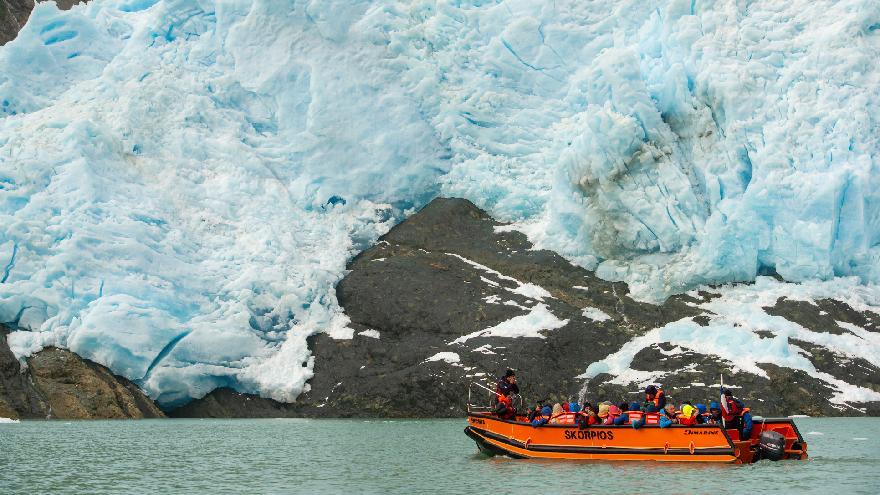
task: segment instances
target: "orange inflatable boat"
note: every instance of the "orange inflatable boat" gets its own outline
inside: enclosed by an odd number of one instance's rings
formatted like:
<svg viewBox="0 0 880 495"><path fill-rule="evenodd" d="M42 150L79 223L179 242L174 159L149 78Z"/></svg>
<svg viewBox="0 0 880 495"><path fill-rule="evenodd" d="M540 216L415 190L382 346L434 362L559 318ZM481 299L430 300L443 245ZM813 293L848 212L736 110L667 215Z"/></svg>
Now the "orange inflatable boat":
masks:
<svg viewBox="0 0 880 495"><path fill-rule="evenodd" d="M782 459L807 459L807 446L792 419L755 419L751 438L740 439L738 431L734 429L725 430L721 425L700 425L692 426L674 425L664 428L650 424L635 430L630 425L616 426L591 426L582 429L573 424L548 424L536 427L527 422L525 417L519 417L515 420L503 420L488 412L469 412L465 433L475 441L480 451L492 455L504 455L515 458L565 459L584 460L710 462L744 464L753 462L761 458Z"/></svg>

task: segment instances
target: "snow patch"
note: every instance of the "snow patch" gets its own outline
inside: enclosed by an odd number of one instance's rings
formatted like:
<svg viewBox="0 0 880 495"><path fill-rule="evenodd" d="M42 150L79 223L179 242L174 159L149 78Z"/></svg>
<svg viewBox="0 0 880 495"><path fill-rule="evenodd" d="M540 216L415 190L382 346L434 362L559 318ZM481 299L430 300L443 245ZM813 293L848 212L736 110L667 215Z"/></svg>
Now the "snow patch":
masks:
<svg viewBox="0 0 880 495"><path fill-rule="evenodd" d="M380 332L376 330L372 329L368 329L357 333L360 335L371 338L376 339L380 339Z"/></svg>
<svg viewBox="0 0 880 495"><path fill-rule="evenodd" d="M15 419L0 417L0 424L16 424L20 423L20 421Z"/></svg>
<svg viewBox="0 0 880 495"><path fill-rule="evenodd" d="M544 339L546 337L539 332L561 328L567 324L569 320L559 320L542 302L531 308L529 314L517 316L493 326L455 339L449 344L461 344L471 339L479 337L495 337L516 338L523 337Z"/></svg>
<svg viewBox="0 0 880 495"><path fill-rule="evenodd" d="M454 352L450 352L439 352L428 358L423 362L437 362L441 361L453 365L460 365L460 358L458 354Z"/></svg>
<svg viewBox="0 0 880 495"><path fill-rule="evenodd" d="M835 391L832 403L880 401L880 394L870 389L848 383L823 372L819 372L805 356L803 350L789 341L795 339L818 345L851 358L861 358L873 363L880 362L880 335L843 322L841 326L855 333L839 335L812 331L781 317L767 314L762 307L774 305L779 298L809 301L827 298L841 300L853 306L876 312L880 301L880 289L862 286L852 279L837 279L825 282L786 283L767 277L759 277L755 284L718 287L713 289L721 296L698 306L711 312L707 326L702 326L688 317L652 330L628 342L619 350L600 361L592 363L579 378L592 378L602 373L615 375L614 384L630 379L641 384L652 372L636 372L629 369L636 354L643 349L656 344L667 343L678 347L663 354L674 354L682 351L682 347L701 354L717 356L728 363L735 372L743 371L767 378L767 373L757 365L764 362L803 371L829 384ZM773 337L762 337L757 331L770 331Z"/></svg>
<svg viewBox="0 0 880 495"><path fill-rule="evenodd" d="M597 308L587 307L582 309L582 314L583 316L597 322L601 322L613 319L613 318L603 311Z"/></svg>
<svg viewBox="0 0 880 495"><path fill-rule="evenodd" d="M453 253L444 253L456 258L465 263L490 274L501 280L512 282L517 286L513 288L503 287L504 289L514 293L519 294L531 299L543 300L552 297L550 293L541 287L534 284L522 282L512 277L503 274L482 264ZM500 285L481 276L481 280L494 286Z"/></svg>

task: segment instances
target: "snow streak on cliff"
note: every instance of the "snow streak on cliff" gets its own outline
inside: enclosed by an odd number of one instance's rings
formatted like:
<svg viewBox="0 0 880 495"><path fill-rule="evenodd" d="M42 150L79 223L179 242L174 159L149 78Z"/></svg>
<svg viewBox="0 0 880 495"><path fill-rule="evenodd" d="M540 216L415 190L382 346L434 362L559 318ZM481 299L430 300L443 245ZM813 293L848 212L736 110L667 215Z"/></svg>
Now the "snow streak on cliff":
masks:
<svg viewBox="0 0 880 495"><path fill-rule="evenodd" d="M655 301L704 283L744 280L773 271L792 281L853 275L865 283L880 282L880 69L880 4L873 1L664 2L494 1L311 1L105 0L59 12L52 4L38 4L18 38L0 49L0 319L26 328L9 339L20 355L49 344L65 346L135 381L165 404L179 403L225 384L287 401L299 395L312 371L305 337L317 331L348 333L333 290L350 256L436 194L465 197L529 233L539 246L553 249L611 279L628 281L637 297Z"/></svg>

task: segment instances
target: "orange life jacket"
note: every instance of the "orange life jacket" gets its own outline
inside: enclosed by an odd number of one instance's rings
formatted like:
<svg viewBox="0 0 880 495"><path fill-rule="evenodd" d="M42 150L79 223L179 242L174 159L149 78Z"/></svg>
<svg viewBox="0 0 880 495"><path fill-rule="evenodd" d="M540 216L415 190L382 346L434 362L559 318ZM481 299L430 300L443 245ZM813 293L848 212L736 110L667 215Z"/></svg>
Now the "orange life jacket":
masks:
<svg viewBox="0 0 880 495"><path fill-rule="evenodd" d="M552 417L551 416L550 423L567 424L574 424L575 422L576 413L566 412Z"/></svg>
<svg viewBox="0 0 880 495"><path fill-rule="evenodd" d="M646 423L648 425L655 425L659 424L660 413L645 413Z"/></svg>
<svg viewBox="0 0 880 495"><path fill-rule="evenodd" d="M646 402L653 402L653 404L659 408L660 406L660 398L664 396L665 395L662 389L658 389L656 394L655 394L653 399L648 399L646 395Z"/></svg>
<svg viewBox="0 0 880 495"><path fill-rule="evenodd" d="M626 413L628 416L631 424L636 422L642 419L644 415L645 414L641 411L630 411Z"/></svg>

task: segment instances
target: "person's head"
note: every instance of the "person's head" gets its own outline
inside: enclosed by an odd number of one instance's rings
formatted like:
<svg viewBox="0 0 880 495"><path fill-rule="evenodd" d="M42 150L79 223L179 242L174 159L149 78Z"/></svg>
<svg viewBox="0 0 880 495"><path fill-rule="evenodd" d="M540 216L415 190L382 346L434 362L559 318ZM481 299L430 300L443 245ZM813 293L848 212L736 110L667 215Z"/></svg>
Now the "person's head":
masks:
<svg viewBox="0 0 880 495"><path fill-rule="evenodd" d="M645 390L646 398L647 396L650 400L651 399L656 396L657 392L656 386L652 385L648 385Z"/></svg>
<svg viewBox="0 0 880 495"><path fill-rule="evenodd" d="M541 411L541 415L544 416L551 416L552 414L552 410L550 406L546 405L542 407Z"/></svg>
<svg viewBox="0 0 880 495"><path fill-rule="evenodd" d="M609 413L609 410L610 406L606 403L600 403L598 407L598 417L603 418L603 419L607 417Z"/></svg>
<svg viewBox="0 0 880 495"><path fill-rule="evenodd" d="M696 408L701 415L706 413L707 411L707 406L704 404L698 403L696 406Z"/></svg>
<svg viewBox="0 0 880 495"><path fill-rule="evenodd" d="M641 407L638 402L635 402L635 401L631 403L628 410L636 412L641 411Z"/></svg>
<svg viewBox="0 0 880 495"><path fill-rule="evenodd" d="M622 402L617 405L617 406L621 412L627 412L629 409L629 407L626 402Z"/></svg>
<svg viewBox="0 0 880 495"><path fill-rule="evenodd" d="M674 417L676 412L676 407L672 404L667 404L664 409L669 417Z"/></svg>
<svg viewBox="0 0 880 495"><path fill-rule="evenodd" d="M710 404L709 409L710 413L714 416L719 416L721 412L718 402L712 402Z"/></svg>
<svg viewBox="0 0 880 495"><path fill-rule="evenodd" d="M690 418L696 415L697 411L697 409L692 405L688 403L685 403L682 408L681 412L682 416L686 418Z"/></svg>
<svg viewBox="0 0 880 495"><path fill-rule="evenodd" d="M581 407L580 406L577 402L572 402L569 404L569 408L570 412L572 412L576 413L581 411Z"/></svg>
<svg viewBox="0 0 880 495"><path fill-rule="evenodd" d="M516 383L516 376L514 371L510 369L507 369L504 376L504 380L511 384Z"/></svg>
<svg viewBox="0 0 880 495"><path fill-rule="evenodd" d="M621 409L618 406L614 405L610 405L608 410L608 414L614 417L620 416L622 413Z"/></svg>
<svg viewBox="0 0 880 495"><path fill-rule="evenodd" d="M563 413L564 411L561 404L559 403L555 403L552 409L552 413L553 415L557 415Z"/></svg>

